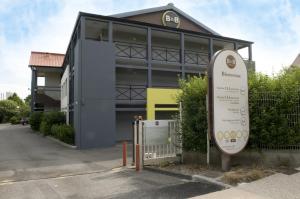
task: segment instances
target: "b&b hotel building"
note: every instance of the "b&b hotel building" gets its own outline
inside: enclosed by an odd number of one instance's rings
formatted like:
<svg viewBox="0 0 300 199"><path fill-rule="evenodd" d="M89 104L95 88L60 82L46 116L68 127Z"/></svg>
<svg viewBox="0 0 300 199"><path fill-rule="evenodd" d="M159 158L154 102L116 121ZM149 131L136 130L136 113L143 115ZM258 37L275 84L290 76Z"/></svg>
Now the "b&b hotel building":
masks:
<svg viewBox="0 0 300 199"><path fill-rule="evenodd" d="M32 73L32 111L39 111L60 110L66 112L67 122L75 127L75 135L76 145L79 149L112 146L118 141L132 139L131 123L135 115L141 115L146 119L170 119L171 115L178 109L174 95L177 91L179 78L186 78L190 76L201 76L205 75L209 61L215 52L222 49L243 50L249 55L244 59L248 68L255 68L252 58L252 42L222 36L174 6L172 3L165 6L106 16L80 12L76 20L69 44L65 54L38 52L32 52L29 63Z"/></svg>

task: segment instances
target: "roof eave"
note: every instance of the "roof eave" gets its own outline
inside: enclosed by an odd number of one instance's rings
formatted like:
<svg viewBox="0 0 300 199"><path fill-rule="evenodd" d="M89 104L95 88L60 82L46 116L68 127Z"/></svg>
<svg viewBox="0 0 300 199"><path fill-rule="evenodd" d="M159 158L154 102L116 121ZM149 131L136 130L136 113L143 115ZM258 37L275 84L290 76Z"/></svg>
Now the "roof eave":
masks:
<svg viewBox="0 0 300 199"><path fill-rule="evenodd" d="M156 7L147 9L137 10L139 11L126 12L118 14L110 15L112 17L122 18L127 17L138 15L146 14L148 13L157 12L165 10L173 10L191 21L197 25L204 28L206 30L211 33L215 35L221 36L221 35L205 25L200 22L184 12L179 9L172 4L169 4L165 6Z"/></svg>

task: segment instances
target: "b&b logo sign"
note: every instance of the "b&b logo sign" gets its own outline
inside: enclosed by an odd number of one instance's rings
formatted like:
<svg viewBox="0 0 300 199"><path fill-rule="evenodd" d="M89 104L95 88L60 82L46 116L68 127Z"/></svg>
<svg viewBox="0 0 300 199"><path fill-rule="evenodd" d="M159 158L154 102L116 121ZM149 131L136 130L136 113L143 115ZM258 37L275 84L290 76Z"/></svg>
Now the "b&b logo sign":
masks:
<svg viewBox="0 0 300 199"><path fill-rule="evenodd" d="M180 24L180 19L177 13L176 13L172 11L167 11L163 14L162 18L162 22L164 26L172 27L175 28L179 28Z"/></svg>

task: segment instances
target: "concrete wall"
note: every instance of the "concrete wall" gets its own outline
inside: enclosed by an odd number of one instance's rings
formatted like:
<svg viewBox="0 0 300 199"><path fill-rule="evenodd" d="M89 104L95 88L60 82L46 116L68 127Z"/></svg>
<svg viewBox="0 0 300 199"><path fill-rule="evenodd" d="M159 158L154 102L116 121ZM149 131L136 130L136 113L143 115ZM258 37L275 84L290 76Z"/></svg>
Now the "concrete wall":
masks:
<svg viewBox="0 0 300 199"><path fill-rule="evenodd" d="M155 88L155 86L168 87L178 87L178 81L180 77L180 73L173 72L159 71L152 71L152 84Z"/></svg>
<svg viewBox="0 0 300 199"><path fill-rule="evenodd" d="M116 114L116 129L117 141L128 140L132 140L132 125L133 119L135 115L141 115L144 119L146 116L146 112L144 111L117 111Z"/></svg>
<svg viewBox="0 0 300 199"><path fill-rule="evenodd" d="M75 101L74 114L75 114L74 123L76 134L76 144L80 149L99 147L106 147L114 145L116 140L115 129L115 53L113 44L88 40L79 41L81 48L75 47L75 55L80 55L75 57L74 74L75 72L75 93L74 97Z"/></svg>
<svg viewBox="0 0 300 199"><path fill-rule="evenodd" d="M45 75L45 87L55 87L59 88L60 87L60 83L61 77L60 73L50 72L46 72ZM45 94L56 100L60 100L60 91L45 91Z"/></svg>
<svg viewBox="0 0 300 199"><path fill-rule="evenodd" d="M147 85L147 71L145 70L129 69L121 68L117 68L116 71L116 84L127 85Z"/></svg>
<svg viewBox="0 0 300 199"><path fill-rule="evenodd" d="M269 167L276 166L281 166L300 167L300 150L245 150L237 154L232 156L231 165L248 165L271 166ZM197 152L184 152L184 162L187 163L202 164L206 164L206 154ZM212 165L221 165L221 154L216 148L212 148L210 155L210 161Z"/></svg>
<svg viewBox="0 0 300 199"><path fill-rule="evenodd" d="M64 73L61 79L61 111L65 112L66 113L66 117L67 123L69 123L68 119L69 107L69 64L66 68Z"/></svg>

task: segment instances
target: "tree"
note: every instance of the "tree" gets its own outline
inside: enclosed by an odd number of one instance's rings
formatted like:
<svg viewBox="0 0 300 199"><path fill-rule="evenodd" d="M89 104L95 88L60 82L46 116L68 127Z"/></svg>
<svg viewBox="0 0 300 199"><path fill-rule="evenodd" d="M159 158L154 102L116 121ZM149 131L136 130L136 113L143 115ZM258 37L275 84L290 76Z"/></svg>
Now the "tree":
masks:
<svg viewBox="0 0 300 199"><path fill-rule="evenodd" d="M13 95L9 97L8 96L8 100L10 100L15 101L18 105L19 106L25 105L24 104L24 103L22 99L15 93L13 93Z"/></svg>
<svg viewBox="0 0 300 199"><path fill-rule="evenodd" d="M9 121L11 117L16 116L18 113L18 108L17 110L18 105L15 101L9 100L4 100L0 101L0 123Z"/></svg>
<svg viewBox="0 0 300 199"><path fill-rule="evenodd" d="M26 100L24 100L26 105L30 106L31 104L31 95L29 95L24 99Z"/></svg>

